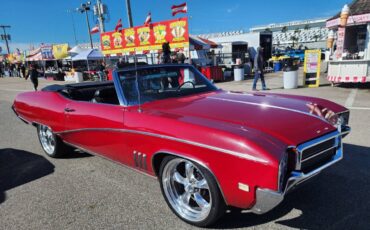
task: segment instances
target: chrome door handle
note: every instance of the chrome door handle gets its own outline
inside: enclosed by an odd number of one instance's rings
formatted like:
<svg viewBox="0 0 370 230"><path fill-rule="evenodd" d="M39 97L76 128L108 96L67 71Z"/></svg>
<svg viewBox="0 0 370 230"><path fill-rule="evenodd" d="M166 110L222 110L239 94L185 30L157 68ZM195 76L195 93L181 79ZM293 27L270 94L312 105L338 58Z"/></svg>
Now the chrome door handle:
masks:
<svg viewBox="0 0 370 230"><path fill-rule="evenodd" d="M63 110L66 112L74 112L75 110L76 109L66 108Z"/></svg>

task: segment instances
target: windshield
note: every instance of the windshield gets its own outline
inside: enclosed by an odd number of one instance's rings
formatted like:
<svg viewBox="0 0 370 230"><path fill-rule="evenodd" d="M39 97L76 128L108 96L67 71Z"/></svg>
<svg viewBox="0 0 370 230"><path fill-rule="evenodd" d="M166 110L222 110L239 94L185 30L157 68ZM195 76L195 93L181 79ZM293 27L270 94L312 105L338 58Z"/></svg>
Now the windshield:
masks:
<svg viewBox="0 0 370 230"><path fill-rule="evenodd" d="M198 71L194 68L190 66L167 66L165 67L158 67L138 69L139 70L122 71L118 73L120 78L124 96L127 102L127 105L139 105L139 98L138 89L140 92L140 102L141 104L152 101L185 96L207 92L214 91L218 89L210 82ZM137 73L138 84L136 84L136 75Z"/></svg>

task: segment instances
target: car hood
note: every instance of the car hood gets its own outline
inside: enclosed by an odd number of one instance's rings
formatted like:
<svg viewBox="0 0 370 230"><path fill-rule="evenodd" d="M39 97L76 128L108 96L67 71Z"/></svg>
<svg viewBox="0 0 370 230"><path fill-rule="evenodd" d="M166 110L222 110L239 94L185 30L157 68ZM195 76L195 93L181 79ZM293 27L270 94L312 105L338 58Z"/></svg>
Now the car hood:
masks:
<svg viewBox="0 0 370 230"><path fill-rule="evenodd" d="M335 130L335 127L318 115L311 113L309 105L314 104L310 100L291 98L287 96L269 94L253 93L238 93L219 91L218 92L188 97L159 101L145 106L148 111L154 112L158 115L180 119L186 118L186 122L199 124L200 119L203 125L217 129L222 129L228 124L233 127L241 127L252 132L258 131L271 136L277 139L287 145L297 145L314 138L325 134Z"/></svg>

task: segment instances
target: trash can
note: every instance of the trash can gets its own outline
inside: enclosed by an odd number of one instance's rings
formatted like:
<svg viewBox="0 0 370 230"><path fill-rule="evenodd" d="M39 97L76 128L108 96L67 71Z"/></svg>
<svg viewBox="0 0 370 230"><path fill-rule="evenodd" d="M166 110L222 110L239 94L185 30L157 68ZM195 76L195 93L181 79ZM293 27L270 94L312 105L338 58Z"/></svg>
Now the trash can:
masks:
<svg viewBox="0 0 370 230"><path fill-rule="evenodd" d="M240 81L244 80L244 70L243 65L236 65L234 68L234 81Z"/></svg>
<svg viewBox="0 0 370 230"><path fill-rule="evenodd" d="M294 89L298 87L298 66L286 66L283 71L283 79L284 89Z"/></svg>
<svg viewBox="0 0 370 230"><path fill-rule="evenodd" d="M277 72L281 70L281 63L278 61L277 61L273 63L273 68L274 72Z"/></svg>

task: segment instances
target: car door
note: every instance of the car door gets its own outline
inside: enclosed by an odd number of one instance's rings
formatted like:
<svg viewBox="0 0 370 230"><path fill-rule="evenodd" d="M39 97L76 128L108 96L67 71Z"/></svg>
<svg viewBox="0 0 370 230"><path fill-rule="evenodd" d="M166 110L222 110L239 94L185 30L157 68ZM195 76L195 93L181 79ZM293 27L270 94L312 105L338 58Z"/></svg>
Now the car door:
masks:
<svg viewBox="0 0 370 230"><path fill-rule="evenodd" d="M125 107L119 105L115 105L78 101L71 101L66 107L64 112L65 116L65 124L66 130L62 135L64 141L90 153L98 155L126 164L128 163L127 155L125 153L126 148L124 144L125 136L123 120Z"/></svg>

